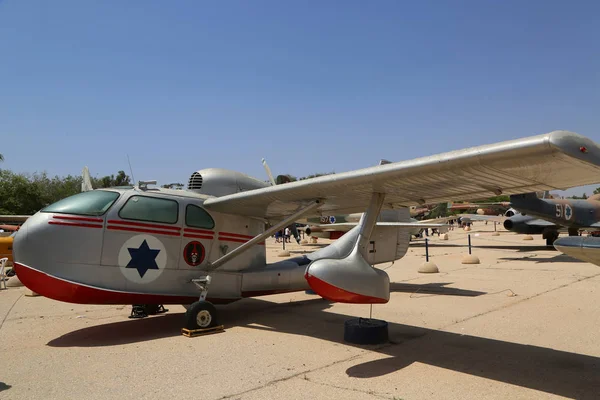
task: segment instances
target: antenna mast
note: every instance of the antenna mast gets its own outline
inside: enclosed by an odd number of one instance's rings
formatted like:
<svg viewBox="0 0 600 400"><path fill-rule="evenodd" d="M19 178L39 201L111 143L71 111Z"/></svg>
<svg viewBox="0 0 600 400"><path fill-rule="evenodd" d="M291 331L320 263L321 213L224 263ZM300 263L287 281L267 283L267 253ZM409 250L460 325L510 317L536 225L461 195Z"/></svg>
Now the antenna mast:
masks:
<svg viewBox="0 0 600 400"><path fill-rule="evenodd" d="M128 153L127 155L127 158L130 170L131 176L131 181L135 183L135 181L131 165Z"/></svg>

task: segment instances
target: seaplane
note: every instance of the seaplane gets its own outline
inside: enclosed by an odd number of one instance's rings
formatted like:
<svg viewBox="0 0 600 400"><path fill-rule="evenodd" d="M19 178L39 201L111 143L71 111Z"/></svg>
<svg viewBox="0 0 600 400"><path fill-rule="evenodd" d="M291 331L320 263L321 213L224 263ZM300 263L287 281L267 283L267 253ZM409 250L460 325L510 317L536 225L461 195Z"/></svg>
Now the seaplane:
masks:
<svg viewBox="0 0 600 400"><path fill-rule="evenodd" d="M15 270L22 283L36 293L59 301L89 304L183 304L186 308L184 326L189 329L211 328L217 324L218 316L214 304L233 302L243 298L311 289L323 298L335 302L366 304L387 303L390 297L390 282L388 274L375 266L402 258L407 251L410 231L416 227L410 221L409 207L413 206L574 187L600 182L600 147L588 138L568 131L555 131L550 133L356 170L276 185L230 170L210 168L191 173L186 190L172 190L155 187L155 182L141 181L136 186L88 190L52 204L27 219L15 236L13 251ZM275 232L303 218L356 213L363 213L357 225L335 242L312 253L272 263L267 263L264 242Z"/></svg>

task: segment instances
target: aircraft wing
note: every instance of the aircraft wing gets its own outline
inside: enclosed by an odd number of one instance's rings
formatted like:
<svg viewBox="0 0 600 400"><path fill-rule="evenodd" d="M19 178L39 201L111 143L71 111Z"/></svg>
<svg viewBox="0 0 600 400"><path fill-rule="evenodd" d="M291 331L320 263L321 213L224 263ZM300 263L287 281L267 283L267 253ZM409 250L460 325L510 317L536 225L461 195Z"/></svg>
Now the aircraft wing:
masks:
<svg viewBox="0 0 600 400"><path fill-rule="evenodd" d="M29 215L0 215L0 221L3 222L14 222L18 223L20 222L24 222L31 216Z"/></svg>
<svg viewBox="0 0 600 400"><path fill-rule="evenodd" d="M456 216L456 218L460 217L467 220L474 221L488 221L492 222L503 223L503 221L507 218L504 216L493 216L489 215L469 214L460 214Z"/></svg>
<svg viewBox="0 0 600 400"><path fill-rule="evenodd" d="M419 228L423 228L432 227L434 228L439 227L446 226L446 224L436 223L429 223L407 222L377 222L376 225L379 226L402 227ZM347 228L351 229L358 225L358 222L351 222L347 223L336 223L332 224L316 225L324 231L333 231L342 230L338 228Z"/></svg>
<svg viewBox="0 0 600 400"><path fill-rule="evenodd" d="M532 220L525 222L527 225L536 226L556 226L556 224L552 222L541 219L535 219L533 220Z"/></svg>
<svg viewBox="0 0 600 400"><path fill-rule="evenodd" d="M458 218L455 216L448 216L446 217L442 217L418 221L419 226L426 226L426 224L441 224L446 225L449 220L454 220Z"/></svg>
<svg viewBox="0 0 600 400"><path fill-rule="evenodd" d="M317 199L322 203L312 214L330 215L363 212L369 204L373 193L385 193L384 209L461 200L484 198L502 194L506 195L548 190L565 189L600 182L600 147L586 137L568 131L555 131L547 134L465 149L411 160L380 165L353 171L324 176L207 199L203 205L210 210L232 214L269 219L279 219L293 214Z"/></svg>

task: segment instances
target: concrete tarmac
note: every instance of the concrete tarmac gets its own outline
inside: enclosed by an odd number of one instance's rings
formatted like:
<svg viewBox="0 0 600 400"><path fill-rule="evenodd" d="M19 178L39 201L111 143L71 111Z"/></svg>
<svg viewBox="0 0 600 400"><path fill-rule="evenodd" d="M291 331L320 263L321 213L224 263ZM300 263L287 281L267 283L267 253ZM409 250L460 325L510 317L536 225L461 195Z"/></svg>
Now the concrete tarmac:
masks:
<svg viewBox="0 0 600 400"><path fill-rule="evenodd" d="M461 265L461 257L467 253L467 233L461 230L450 231L448 241L430 237L430 252L441 273L420 275L417 270L426 257L422 239L414 242L403 260L377 266L387 271L391 279L391 302L372 307L373 317L389 321L390 343L378 346L357 346L343 342L343 322L352 317L369 317L369 305L334 304L303 292L246 299L218 308L226 332L192 339L181 335L184 307L168 305L169 313L138 320L128 320L131 306L92 306L61 303L46 298L24 296L25 288L0 289L0 399L279 399L595 399L600 398L600 268L565 256L545 246L540 236L524 242L522 236L502 231L500 236L490 236L494 226L477 224L471 233L474 254L480 258L481 265ZM286 244L292 256L315 250L318 245L302 245ZM267 245L270 261L275 261L282 245L269 238Z"/></svg>

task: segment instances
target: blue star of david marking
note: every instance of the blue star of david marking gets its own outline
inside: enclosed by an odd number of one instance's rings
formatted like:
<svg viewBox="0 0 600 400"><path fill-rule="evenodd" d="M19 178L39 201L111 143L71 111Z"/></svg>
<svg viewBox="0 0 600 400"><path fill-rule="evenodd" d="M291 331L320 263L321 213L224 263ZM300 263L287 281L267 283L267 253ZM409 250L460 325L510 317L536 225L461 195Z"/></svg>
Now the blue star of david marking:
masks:
<svg viewBox="0 0 600 400"><path fill-rule="evenodd" d="M331 224L335 223L336 221L336 220L335 216L330 216L329 220Z"/></svg>
<svg viewBox="0 0 600 400"><path fill-rule="evenodd" d="M160 251L158 250L150 249L148 245L145 239L141 244L139 248L128 248L129 254L130 252L131 259L125 268L136 268L141 278L143 278L145 274L148 270L153 269L158 270L159 268L156 262L156 258Z"/></svg>
<svg viewBox="0 0 600 400"><path fill-rule="evenodd" d="M565 212L565 216L566 214L567 219L570 219L571 215L571 207L567 206Z"/></svg>

